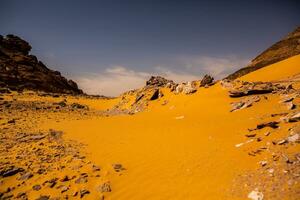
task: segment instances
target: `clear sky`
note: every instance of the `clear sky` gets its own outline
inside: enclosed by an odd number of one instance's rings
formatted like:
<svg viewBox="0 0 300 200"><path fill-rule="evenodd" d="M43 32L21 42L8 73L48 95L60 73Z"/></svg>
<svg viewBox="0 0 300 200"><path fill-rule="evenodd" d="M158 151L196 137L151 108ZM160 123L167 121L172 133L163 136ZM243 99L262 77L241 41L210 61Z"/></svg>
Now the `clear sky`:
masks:
<svg viewBox="0 0 300 200"><path fill-rule="evenodd" d="M67 78L71 78L77 81L80 87L89 93L109 95L115 95L126 90L141 87L150 75L162 75L177 81L186 81L201 78L205 73L209 73L218 78L222 78L227 74L247 64L250 60L272 44L300 25L300 3L296 0L274 0L270 1L256 0L247 1L237 0L218 1L214 0L205 1L173 0L138 0L134 1L118 0L80 0L0 0L0 34L5 35L11 33L19 36L30 42L33 48L32 53L45 63L49 68L61 71Z"/></svg>

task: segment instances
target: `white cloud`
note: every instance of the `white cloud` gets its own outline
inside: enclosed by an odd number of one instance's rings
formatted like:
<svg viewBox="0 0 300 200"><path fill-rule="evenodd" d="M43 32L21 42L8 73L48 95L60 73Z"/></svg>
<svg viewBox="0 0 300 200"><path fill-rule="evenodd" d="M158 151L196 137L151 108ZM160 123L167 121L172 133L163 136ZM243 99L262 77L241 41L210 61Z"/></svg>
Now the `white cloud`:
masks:
<svg viewBox="0 0 300 200"><path fill-rule="evenodd" d="M179 62L182 63L182 64L187 71L192 71L204 74L208 73L219 79L223 78L227 75L240 68L244 67L249 61L249 59L242 58L235 56L214 57L208 56L198 56L200 57L194 56L195 57L187 56L183 56L179 58Z"/></svg>
<svg viewBox="0 0 300 200"><path fill-rule="evenodd" d="M79 77L74 78L78 83L80 88L85 92L89 94L98 94L110 96L115 96L120 94L131 89L139 88L145 84L145 80L150 76L148 73L142 72L137 72L126 68L121 66L113 66L115 67L108 68L102 72L98 73L91 73L83 75Z"/></svg>
<svg viewBox="0 0 300 200"><path fill-rule="evenodd" d="M233 56L229 57L210 57L206 56L194 57L185 57L176 58L173 65L160 65L153 68L152 72L138 71L122 66L112 66L99 73L92 73L84 74L73 78L79 85L79 87L89 94L98 94L110 96L116 96L128 90L139 88L144 86L146 81L150 78L151 75L159 75L172 80L178 83L194 80L199 80L205 74L210 74L219 79L239 68L245 66L248 61L247 59L241 59Z"/></svg>

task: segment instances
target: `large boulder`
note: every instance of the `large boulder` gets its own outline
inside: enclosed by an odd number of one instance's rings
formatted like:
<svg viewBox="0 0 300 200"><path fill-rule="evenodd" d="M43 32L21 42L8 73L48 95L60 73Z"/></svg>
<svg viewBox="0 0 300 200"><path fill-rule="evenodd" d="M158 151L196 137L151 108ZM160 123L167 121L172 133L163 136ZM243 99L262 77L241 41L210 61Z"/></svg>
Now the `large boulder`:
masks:
<svg viewBox="0 0 300 200"><path fill-rule="evenodd" d="M206 74L202 79L200 83L200 87L208 86L213 84L214 80L215 79L211 76Z"/></svg>

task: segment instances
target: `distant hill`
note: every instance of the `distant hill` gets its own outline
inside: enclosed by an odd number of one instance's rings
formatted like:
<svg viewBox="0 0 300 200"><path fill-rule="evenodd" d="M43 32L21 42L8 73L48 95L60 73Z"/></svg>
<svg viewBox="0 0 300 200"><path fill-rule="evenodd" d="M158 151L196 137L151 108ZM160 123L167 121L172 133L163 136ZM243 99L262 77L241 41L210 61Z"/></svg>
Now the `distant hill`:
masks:
<svg viewBox="0 0 300 200"><path fill-rule="evenodd" d="M283 60L296 55L300 54L300 27L299 27L289 34L283 39L273 45L269 48L267 49L251 61L251 63L247 66L237 71L225 78L226 79L233 80L242 76L249 73L269 65Z"/></svg>
<svg viewBox="0 0 300 200"><path fill-rule="evenodd" d="M27 89L43 91L48 92L58 93L79 94L83 94L82 90L80 90L75 82L71 80L67 80L66 78L62 76L60 72L52 70L48 68L40 61L33 55L29 55L31 48L30 44L17 36L12 35L8 35L4 37L0 35L0 87L6 87L12 90L20 90Z"/></svg>

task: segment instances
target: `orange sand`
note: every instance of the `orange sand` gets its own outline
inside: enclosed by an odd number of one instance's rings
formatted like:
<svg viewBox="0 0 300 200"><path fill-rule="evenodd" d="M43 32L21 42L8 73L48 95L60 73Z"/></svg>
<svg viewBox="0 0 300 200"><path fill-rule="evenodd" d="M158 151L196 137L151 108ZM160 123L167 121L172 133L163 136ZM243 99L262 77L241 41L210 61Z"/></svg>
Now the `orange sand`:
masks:
<svg viewBox="0 0 300 200"><path fill-rule="evenodd" d="M40 129L52 129L64 130L66 138L74 139L86 144L89 159L101 166L103 178L111 181L112 192L105 195L107 199L129 200L168 199L172 200L179 199L246 199L246 193L238 197L231 197L231 188L244 186L240 185L234 186L233 179L237 176L249 170L254 170L259 167L258 161L265 159L264 154L253 157L247 155L247 150L252 149L265 145L275 136L271 135L269 139L264 137L261 143L254 142L246 144L238 148L235 145L248 140L245 136L248 128L253 128L270 114L284 112L286 108L278 104L279 97L275 95L268 95L268 100L263 99L250 108L230 113L230 102L237 101L228 97L227 90L223 89L219 83L207 89L202 88L192 95L175 94L163 91L164 95L161 99L151 102L147 110L138 114L108 117L99 117L87 120L65 120L60 122L50 121L42 125ZM249 81L268 80L276 80L287 77L300 72L300 56L296 56L247 75L240 79ZM115 105L117 100L89 100L85 99L83 103L87 104L95 109L106 109ZM119 175L111 171L111 163L120 163L127 169ZM285 129L276 130L277 137L286 134ZM85 199L96 199L93 193ZM259 131L262 136L269 128ZM161 105L165 100L169 102L165 105ZM89 183L91 187L95 187L94 183Z"/></svg>
<svg viewBox="0 0 300 200"><path fill-rule="evenodd" d="M280 99L272 98L268 101L262 101L253 107L238 112L230 113L229 103L233 100L228 97L227 92L218 84L208 89L201 89L195 94L190 96L182 95L166 94L164 98L151 104L148 111L131 116L119 116L83 121L73 121L48 125L46 126L65 131L67 137L86 143L91 159L108 171L111 163L122 163L127 169L120 178L108 172L107 177L112 183L113 192L108 195L108 199L232 199L230 190L234 177L250 169L254 169L259 166L258 162L263 156L249 157L243 147L239 148L235 147L236 144L247 141L244 135L247 129L253 127L261 121L260 115L282 112L285 108L272 106ZM168 99L169 103L163 107L161 103L164 99ZM245 147L258 147L262 144L249 144Z"/></svg>

